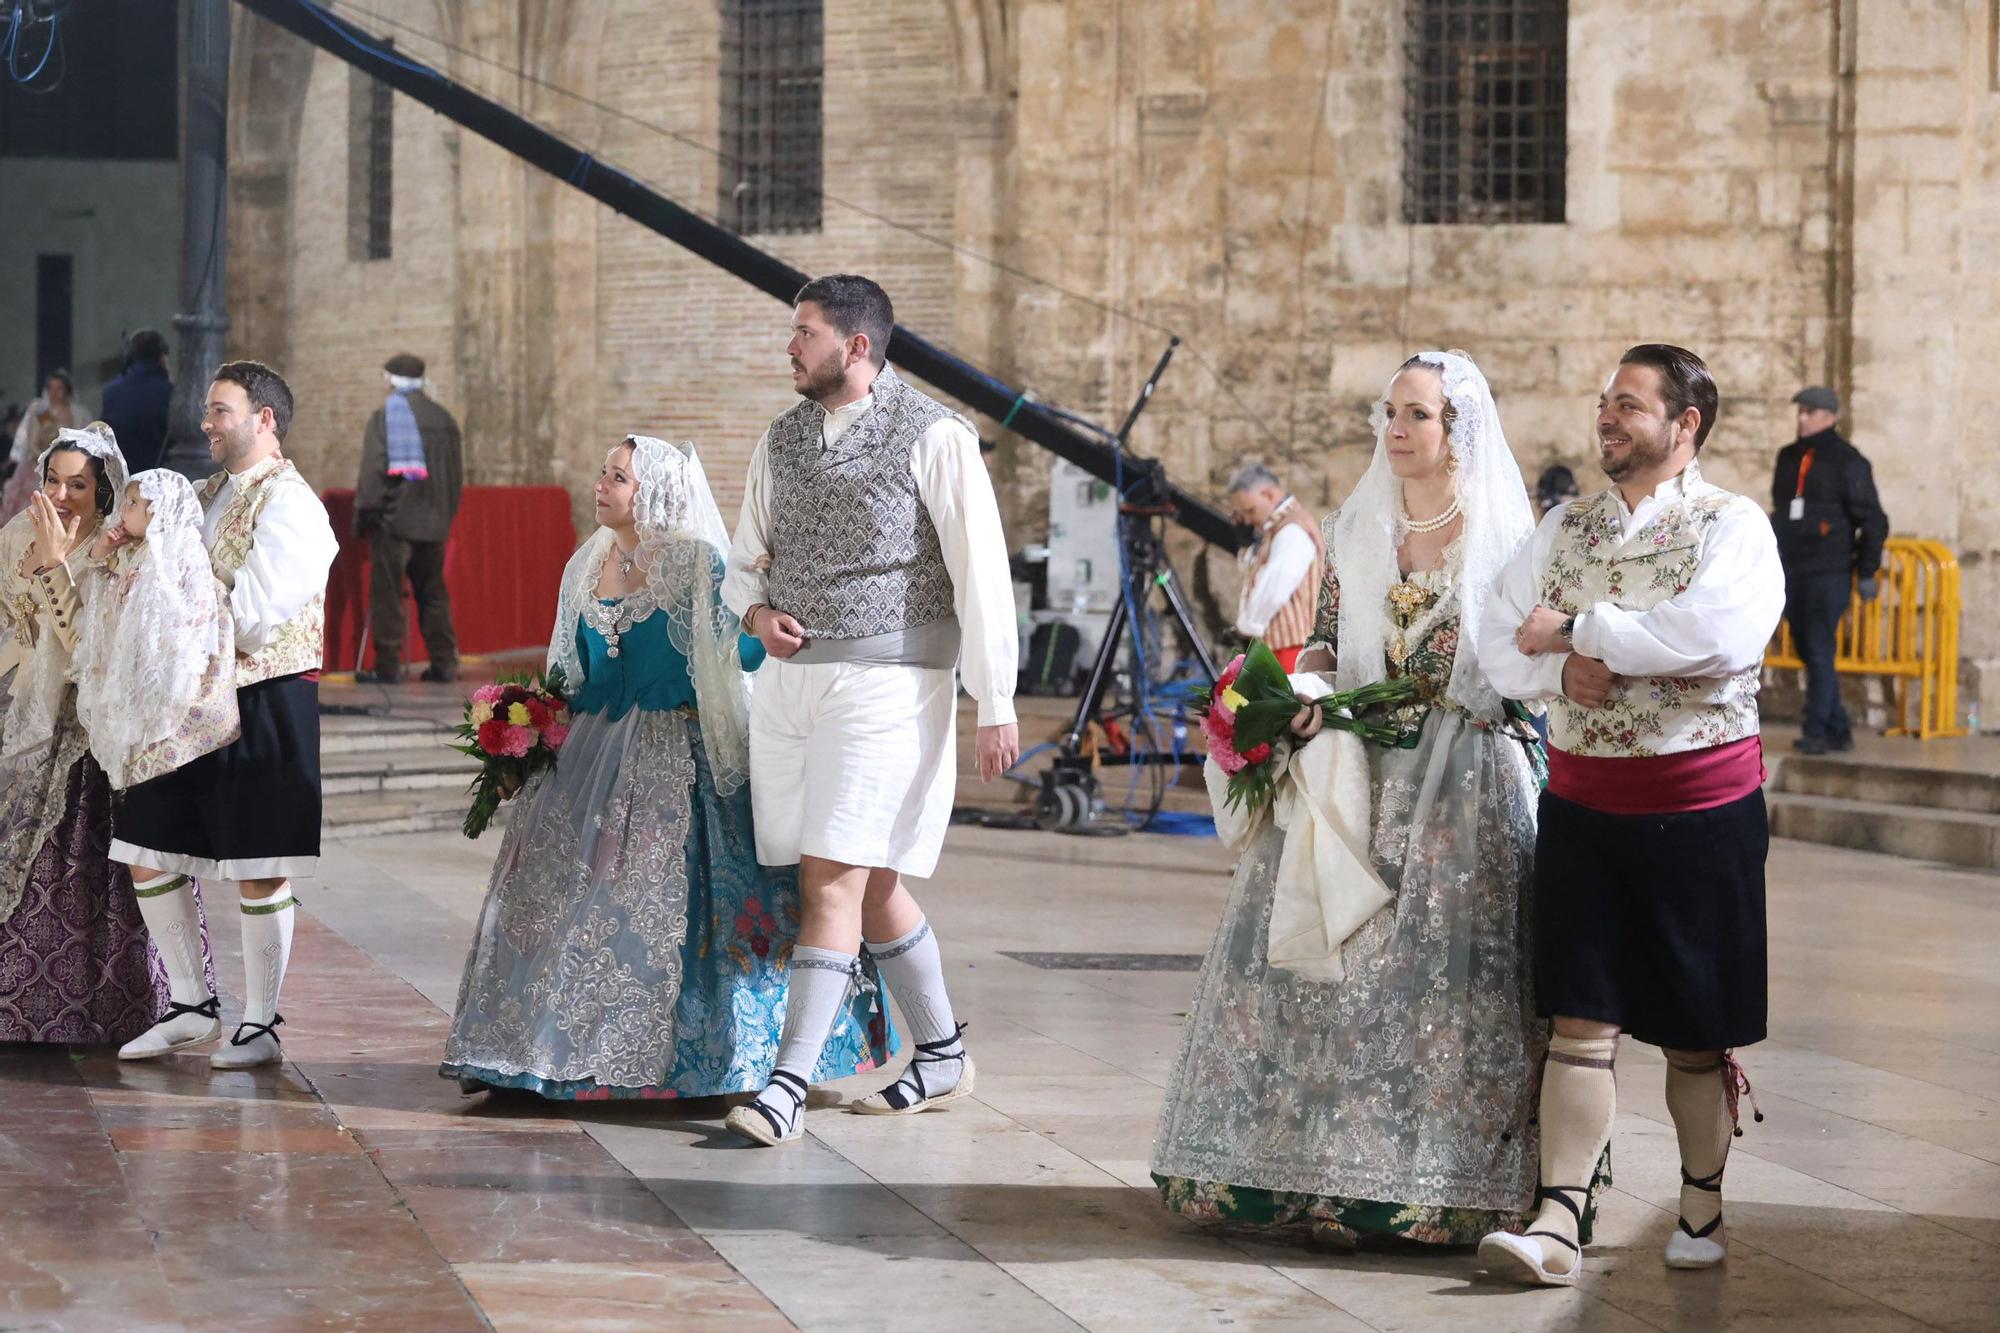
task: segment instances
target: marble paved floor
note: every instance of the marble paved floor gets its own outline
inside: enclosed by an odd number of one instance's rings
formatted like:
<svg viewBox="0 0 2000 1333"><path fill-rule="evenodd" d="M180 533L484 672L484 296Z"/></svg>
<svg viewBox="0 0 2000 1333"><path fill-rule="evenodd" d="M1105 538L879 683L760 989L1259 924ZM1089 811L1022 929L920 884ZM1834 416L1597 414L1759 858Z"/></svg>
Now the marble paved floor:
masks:
<svg viewBox="0 0 2000 1333"><path fill-rule="evenodd" d="M1676 1160L1656 1051L1630 1046L1621 1057L1617 1170L1585 1281L1576 1290L1525 1292L1481 1282L1468 1253L1326 1255L1204 1231L1162 1214L1147 1186L1145 1157L1192 973L1038 970L1006 954L1043 951L1191 954L1204 949L1225 887L1225 859L1212 843L957 830L942 873L925 891L981 1068L976 1101L909 1122L814 1110L805 1142L780 1152L740 1149L700 1107L568 1107L462 1098L432 1073L493 845L437 833L334 846L306 900L286 1001L286 1066L214 1076L199 1056L125 1067L103 1055L0 1046L0 1329L61 1329L1054 1329L1991 1329L2000 1326L2000 879L1783 842L1772 859L1772 1039L1747 1057L1767 1119L1739 1141L1730 1171L1731 1264L1719 1273L1667 1274L1657 1256L1672 1221ZM225 979L241 975L226 937Z"/></svg>

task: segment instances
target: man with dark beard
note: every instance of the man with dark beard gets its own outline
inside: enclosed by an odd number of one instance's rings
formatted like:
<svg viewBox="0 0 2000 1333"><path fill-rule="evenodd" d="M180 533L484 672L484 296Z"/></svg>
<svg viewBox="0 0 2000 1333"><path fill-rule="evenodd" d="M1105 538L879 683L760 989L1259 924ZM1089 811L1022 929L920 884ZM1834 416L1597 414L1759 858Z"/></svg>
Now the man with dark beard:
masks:
<svg viewBox="0 0 2000 1333"><path fill-rule="evenodd" d="M788 1009L770 1083L752 1104L731 1111L727 1125L755 1143L772 1146L801 1136L807 1083L867 952L896 1001L917 1048L907 1072L888 1088L853 1105L860 1114L904 1115L942 1107L973 1092L974 1075L947 992L937 941L902 876L929 877L940 854L954 791L957 676L978 703L977 755L981 776L990 782L1019 755L1012 694L1017 660L1014 602L997 503L970 422L905 382L885 362L895 317L887 293L864 276L832 275L808 283L796 297L789 354L799 403L772 422L752 458L722 597L767 649L750 714L751 781L758 860L767 865L800 865L803 917L788 971Z"/></svg>
<svg viewBox="0 0 2000 1333"><path fill-rule="evenodd" d="M1765 859L1768 842L1757 698L1761 657L1784 607L1784 580L1770 523L1757 503L1704 481L1696 459L1714 423L1719 393L1703 360L1681 347L1654 343L1629 349L1598 400L1597 429L1609 490L1554 508L1504 571L1483 612L1477 646L1495 687L1508 697L1549 701L1549 780L1541 801L1536 853L1534 957L1538 1009L1555 1024L1540 1096L1540 1210L1525 1235L1489 1234L1479 1252L1496 1275L1538 1284L1569 1285L1579 1276L1593 1173L1610 1138L1616 1104L1613 1065L1620 1032L1665 1049L1666 1097L1681 1151L1680 1223L1665 1249L1669 1268L1709 1268L1725 1258L1720 1187L1743 1078L1730 1049L1763 1039L1766 1021Z"/></svg>

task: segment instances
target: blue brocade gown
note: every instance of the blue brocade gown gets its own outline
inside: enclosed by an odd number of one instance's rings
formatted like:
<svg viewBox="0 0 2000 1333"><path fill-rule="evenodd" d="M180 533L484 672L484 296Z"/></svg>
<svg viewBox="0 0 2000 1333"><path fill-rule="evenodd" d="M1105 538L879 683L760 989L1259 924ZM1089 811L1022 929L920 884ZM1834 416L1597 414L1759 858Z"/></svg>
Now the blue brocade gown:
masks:
<svg viewBox="0 0 2000 1333"><path fill-rule="evenodd" d="M587 623L576 630L585 675L571 706L576 719L555 768L539 775L517 796L464 973L441 1074L563 1099L705 1096L761 1090L774 1063L787 1001L786 968L801 915L796 870L762 867L755 858L749 790L720 795L711 778L686 658L668 638L668 614L657 610L621 636L618 657ZM867 1071L893 1055L896 1041L877 995L864 988L842 1010L814 1076L815 1082ZM746 636L738 646L746 671L762 664L762 646Z"/></svg>

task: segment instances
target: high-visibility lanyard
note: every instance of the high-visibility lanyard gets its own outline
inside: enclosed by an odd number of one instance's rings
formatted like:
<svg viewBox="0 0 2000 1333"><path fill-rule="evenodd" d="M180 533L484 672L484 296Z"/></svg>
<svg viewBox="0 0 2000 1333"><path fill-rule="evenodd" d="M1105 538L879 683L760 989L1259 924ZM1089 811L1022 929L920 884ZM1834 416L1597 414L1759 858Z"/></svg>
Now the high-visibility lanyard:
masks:
<svg viewBox="0 0 2000 1333"><path fill-rule="evenodd" d="M1795 498L1803 497L1807 477L1812 467L1815 456L1815 449L1809 447L1804 453L1800 461Z"/></svg>

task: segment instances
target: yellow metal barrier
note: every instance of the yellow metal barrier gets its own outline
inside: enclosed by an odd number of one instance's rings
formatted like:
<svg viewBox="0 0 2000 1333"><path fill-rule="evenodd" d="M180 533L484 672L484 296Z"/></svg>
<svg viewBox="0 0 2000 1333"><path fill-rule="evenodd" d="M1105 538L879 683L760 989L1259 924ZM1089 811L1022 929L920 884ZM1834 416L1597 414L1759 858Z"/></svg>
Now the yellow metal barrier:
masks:
<svg viewBox="0 0 2000 1333"><path fill-rule="evenodd" d="M1892 682L1897 723L1887 734L1929 738L1964 735L1957 721L1957 670L1961 610L1959 566L1954 553L1940 542L1911 538L1890 538L1886 544L1876 600L1864 603L1855 592L1839 627L1835 669L1840 673L1882 675ZM1768 667L1802 669L1788 623L1782 623L1763 664ZM1917 707L1912 726L1911 703Z"/></svg>

